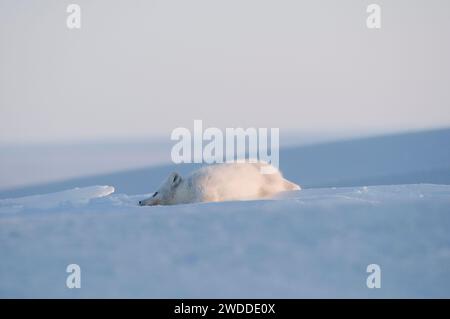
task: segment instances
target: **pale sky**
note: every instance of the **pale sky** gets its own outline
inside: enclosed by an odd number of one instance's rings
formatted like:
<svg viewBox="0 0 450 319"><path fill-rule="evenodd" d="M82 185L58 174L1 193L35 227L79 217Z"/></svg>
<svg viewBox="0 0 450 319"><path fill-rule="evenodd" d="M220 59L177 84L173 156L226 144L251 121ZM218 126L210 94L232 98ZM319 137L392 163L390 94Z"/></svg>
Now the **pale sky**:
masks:
<svg viewBox="0 0 450 319"><path fill-rule="evenodd" d="M112 1L108 0L34 1L0 0L0 141L9 143L161 136L170 136L170 131L179 126L192 127L194 119L202 119L206 126L225 127L275 127L291 131L397 131L450 126L450 2L446 0L335 1L263 0L204 0ZM371 3L379 3L382 9L382 27L378 31L366 28L366 6ZM69 30L66 26L66 8L71 2L81 5L81 30Z"/></svg>

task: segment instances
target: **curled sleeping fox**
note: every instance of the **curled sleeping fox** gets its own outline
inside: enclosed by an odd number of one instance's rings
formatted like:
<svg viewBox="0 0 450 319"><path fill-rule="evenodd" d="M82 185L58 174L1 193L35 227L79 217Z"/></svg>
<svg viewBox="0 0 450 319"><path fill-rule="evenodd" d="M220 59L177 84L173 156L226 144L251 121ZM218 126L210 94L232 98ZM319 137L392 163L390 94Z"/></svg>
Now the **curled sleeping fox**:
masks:
<svg viewBox="0 0 450 319"><path fill-rule="evenodd" d="M185 178L177 173L171 173L152 196L144 200L139 201L139 205L143 206L162 205L170 205L201 202L211 202L268 198L280 192L295 190L301 190L300 186L283 178L281 172L271 165L266 163L259 162L255 163L231 163L217 164L203 167L193 172Z"/></svg>

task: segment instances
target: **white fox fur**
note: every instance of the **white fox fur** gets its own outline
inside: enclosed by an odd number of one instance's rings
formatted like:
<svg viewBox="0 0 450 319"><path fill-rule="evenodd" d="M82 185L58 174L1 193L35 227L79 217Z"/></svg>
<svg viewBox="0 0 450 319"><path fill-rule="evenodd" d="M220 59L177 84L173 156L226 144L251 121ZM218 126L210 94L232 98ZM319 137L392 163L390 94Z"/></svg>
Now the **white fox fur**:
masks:
<svg viewBox="0 0 450 319"><path fill-rule="evenodd" d="M149 205L169 205L200 202L211 202L237 200L245 200L263 198L267 198L279 192L293 190L301 190L299 186L283 178L281 173L275 168L269 164L259 162L257 163L233 163L217 164L203 167L193 172L185 178L181 177L178 173L171 173L154 194L149 198L138 202L142 206ZM270 170L271 174L262 174L264 173Z"/></svg>

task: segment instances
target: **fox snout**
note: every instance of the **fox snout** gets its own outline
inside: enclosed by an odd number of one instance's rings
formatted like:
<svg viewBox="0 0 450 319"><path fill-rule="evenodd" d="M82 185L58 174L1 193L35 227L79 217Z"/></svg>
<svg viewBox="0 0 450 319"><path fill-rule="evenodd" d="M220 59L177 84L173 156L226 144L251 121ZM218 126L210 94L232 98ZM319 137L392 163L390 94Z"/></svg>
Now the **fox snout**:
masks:
<svg viewBox="0 0 450 319"><path fill-rule="evenodd" d="M141 200L137 203L141 206L147 206L156 205L150 200Z"/></svg>
<svg viewBox="0 0 450 319"><path fill-rule="evenodd" d="M140 200L138 203L139 206L151 206L158 205L160 203L158 199L152 198L148 198L150 199Z"/></svg>
<svg viewBox="0 0 450 319"><path fill-rule="evenodd" d="M160 193L157 190L151 197L144 200L139 201L138 204L141 206L151 206L160 204L160 198L156 196Z"/></svg>

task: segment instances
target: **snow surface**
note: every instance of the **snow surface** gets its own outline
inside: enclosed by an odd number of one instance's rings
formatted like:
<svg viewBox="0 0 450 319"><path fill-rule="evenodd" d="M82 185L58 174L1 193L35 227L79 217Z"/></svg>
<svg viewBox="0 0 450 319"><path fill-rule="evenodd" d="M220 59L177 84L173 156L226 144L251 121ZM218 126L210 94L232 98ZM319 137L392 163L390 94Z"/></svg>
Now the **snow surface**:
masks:
<svg viewBox="0 0 450 319"><path fill-rule="evenodd" d="M229 297L288 297L450 297L450 185L415 184L405 185L309 189L281 194L272 200L192 204L172 206L138 207L137 201L149 195L115 194L112 186L92 186L43 195L0 200L0 297L154 297L158 298ZM373 263L380 264L382 272L381 289L368 289L366 285L366 266ZM65 284L67 264L79 264L82 272L81 289L68 289Z"/></svg>
<svg viewBox="0 0 450 319"><path fill-rule="evenodd" d="M75 207L88 203L95 198L100 198L112 194L114 191L114 187L108 186L94 186L90 187L78 188L49 194L28 196L20 198L4 199L0 201L0 212L17 212L29 209L37 210L57 208L58 209L62 209L66 206L70 207L74 206Z"/></svg>

